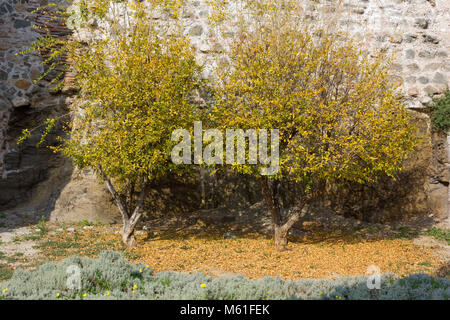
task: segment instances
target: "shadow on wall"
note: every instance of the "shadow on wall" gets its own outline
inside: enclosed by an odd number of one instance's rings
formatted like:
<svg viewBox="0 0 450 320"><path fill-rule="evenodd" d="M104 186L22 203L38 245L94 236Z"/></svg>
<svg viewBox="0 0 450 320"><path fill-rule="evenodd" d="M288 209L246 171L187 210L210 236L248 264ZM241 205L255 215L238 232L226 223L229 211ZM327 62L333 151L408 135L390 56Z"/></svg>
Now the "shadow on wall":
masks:
<svg viewBox="0 0 450 320"><path fill-rule="evenodd" d="M13 109L8 124L7 141L10 148L4 158L4 169L3 178L0 178L0 209L6 217L4 221L0 221L3 225L16 227L36 223L43 215L47 220L51 212L62 188L70 179L72 168L70 161L55 153L45 146L57 145L56 137L62 133L61 128L57 129L47 137L47 143L41 147L36 146L40 139L43 128L32 132L31 137L19 146L16 141L24 128L28 129L36 127L43 123L47 117L52 117L55 112L59 113L65 110L65 105L59 105L49 105L45 109L37 110L29 106L25 106Z"/></svg>
<svg viewBox="0 0 450 320"><path fill-rule="evenodd" d="M7 213L7 218L1 224L20 226L38 222L42 216L53 222L76 222L87 220L91 222L114 223L121 221L119 213L104 184L89 170L79 171L74 169L70 161L46 148L35 148L41 134L37 131L22 145L9 152L5 157L6 179L0 179L0 209ZM434 222L430 214L441 209L427 193L428 186L439 187L447 193L446 185L432 184L430 177L439 175L433 150L434 143L424 143L406 162L405 169L398 175L396 181L386 178L373 185L351 185L331 191L329 198L324 200L323 205L342 215L370 222L379 222L384 223L405 221L419 223L423 226ZM233 173L226 170L219 170L216 174L200 173L190 178L179 178L169 177L154 183L148 192L145 209L147 219L159 217L174 217L200 209L229 208L247 208L262 200L259 185L254 178ZM49 115L48 111L37 111L29 107L15 108L10 120L8 136L11 137L10 146L14 145L23 128L31 128L43 122ZM286 208L293 204L296 194L296 184L288 184L282 188L282 203ZM56 136L62 132L57 130L47 138L50 145L57 143ZM422 132L427 132L427 120L423 119L417 121ZM45 110L51 110L51 106Z"/></svg>
<svg viewBox="0 0 450 320"><path fill-rule="evenodd" d="M444 152L439 152L442 147L444 136L435 133L431 134L428 123L429 118L416 116L414 122L423 138L423 142L416 149L405 161L403 170L396 174L396 180L387 177L381 178L378 182L371 185L349 184L342 188L334 188L327 200L327 204L337 212L348 217L353 217L364 221L381 223L406 221L423 225L444 219L448 216L448 178L445 166Z"/></svg>

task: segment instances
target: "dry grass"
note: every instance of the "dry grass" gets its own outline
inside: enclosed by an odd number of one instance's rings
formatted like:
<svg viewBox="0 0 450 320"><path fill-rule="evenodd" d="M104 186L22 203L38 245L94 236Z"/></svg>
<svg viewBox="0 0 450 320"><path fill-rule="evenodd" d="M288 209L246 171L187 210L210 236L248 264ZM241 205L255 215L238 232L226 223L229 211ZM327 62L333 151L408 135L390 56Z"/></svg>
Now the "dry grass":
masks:
<svg viewBox="0 0 450 320"><path fill-rule="evenodd" d="M370 265L377 265L383 273L393 273L401 276L419 272L436 275L437 270L445 268L448 263L434 253L435 249L414 245L410 239L380 239L368 240L354 234L330 234L330 232L315 232L313 237L298 239L289 243L289 251L280 252L275 249L270 238L256 234L243 234L234 239L224 239L222 234L199 233L193 234L185 233L150 239L145 234L138 234L138 246L129 250L123 247L118 233L114 233L119 228L103 227L95 227L90 230L79 229L74 232L62 232L45 237L41 246L48 259L59 260L70 255L96 256L101 250L110 249L124 252L130 260L142 262L149 265L157 272L170 270L188 272L195 271L217 276L233 274L241 274L254 280L265 276L279 276L284 279L318 278L365 274Z"/></svg>

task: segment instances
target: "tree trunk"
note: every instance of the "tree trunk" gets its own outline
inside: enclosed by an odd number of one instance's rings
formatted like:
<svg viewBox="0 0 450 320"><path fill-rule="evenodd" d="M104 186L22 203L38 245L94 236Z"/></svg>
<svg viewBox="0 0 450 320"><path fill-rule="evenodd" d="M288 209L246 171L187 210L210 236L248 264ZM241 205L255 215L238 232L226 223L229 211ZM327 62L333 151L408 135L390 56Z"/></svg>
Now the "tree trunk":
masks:
<svg viewBox="0 0 450 320"><path fill-rule="evenodd" d="M284 230L283 226L273 224L274 232L274 242L275 246L279 251L283 251L286 250L288 240L287 239L287 234L289 230Z"/></svg>
<svg viewBox="0 0 450 320"><path fill-rule="evenodd" d="M122 231L122 240L125 245L129 247L131 247L135 245L136 243L136 239L134 233L134 227L132 228L129 226L124 226L123 230Z"/></svg>
<svg viewBox="0 0 450 320"><path fill-rule="evenodd" d="M274 243L276 248L281 251L285 250L287 245L287 233L283 228L281 224L281 217L280 208L275 204L277 203L274 199L274 195L269 185L267 177L261 177L260 182L261 186L263 195L266 205L271 213L273 230L274 230Z"/></svg>
<svg viewBox="0 0 450 320"><path fill-rule="evenodd" d="M304 209L306 201L301 201L300 204L292 208L288 213L288 219L284 224L282 221L281 211L278 205L277 196L276 192L271 192L271 190L267 177L261 177L260 182L265 202L271 214L272 218L272 222L274 233L274 242L275 246L278 250L282 251L286 250L287 244L288 242L287 237L288 233L295 223L307 213Z"/></svg>
<svg viewBox="0 0 450 320"><path fill-rule="evenodd" d="M105 175L100 166L98 168L100 172L104 179L108 189L112 195L115 200L121 214L123 223L122 235L122 239L124 244L129 247L136 245L136 239L134 234L135 228L140 219L142 215L142 210L144 198L146 190L147 183L147 179L145 176L143 179L142 189L141 189L137 203L132 214L130 215L131 210L132 194L128 194L127 198L124 203L117 193L109 178ZM134 182L130 187L131 190L130 193L134 193Z"/></svg>

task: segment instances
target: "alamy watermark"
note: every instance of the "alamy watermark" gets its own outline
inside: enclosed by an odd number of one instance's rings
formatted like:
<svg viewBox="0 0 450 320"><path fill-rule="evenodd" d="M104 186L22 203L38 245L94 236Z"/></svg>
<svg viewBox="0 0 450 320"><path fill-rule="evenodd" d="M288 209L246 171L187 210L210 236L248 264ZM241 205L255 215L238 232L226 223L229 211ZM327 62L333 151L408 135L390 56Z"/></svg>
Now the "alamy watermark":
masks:
<svg viewBox="0 0 450 320"><path fill-rule="evenodd" d="M185 129L178 129L172 132L172 141L177 141L182 140L172 149L171 156L172 162L176 164L205 164L209 165L218 164L223 164L224 160L224 148L225 150L225 163L230 165L237 164L246 164L247 159L249 164L254 164L267 165L267 167L261 167L260 171L261 175L273 175L279 172L279 129L270 129L270 156L268 151L269 129L263 129L225 129L225 142L222 131L218 129L211 129L203 130L201 121L194 121L193 153L192 150L192 139L189 130ZM208 143L204 149L203 143ZM248 144L248 157L246 147Z"/></svg>
<svg viewBox="0 0 450 320"><path fill-rule="evenodd" d="M81 273L80 269L78 265L69 265L66 270L66 274L68 274L68 277L66 283L67 288L73 290L81 290Z"/></svg>
<svg viewBox="0 0 450 320"><path fill-rule="evenodd" d="M381 272L379 267L375 265L370 265L367 270L368 277L367 282L367 288L370 289L380 289L381 287Z"/></svg>

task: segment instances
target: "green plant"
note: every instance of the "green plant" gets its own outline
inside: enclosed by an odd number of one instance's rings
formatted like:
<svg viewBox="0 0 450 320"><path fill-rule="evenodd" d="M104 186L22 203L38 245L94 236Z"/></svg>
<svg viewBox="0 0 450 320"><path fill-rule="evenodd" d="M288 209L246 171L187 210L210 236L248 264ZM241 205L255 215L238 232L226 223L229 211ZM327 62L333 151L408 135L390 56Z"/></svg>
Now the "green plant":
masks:
<svg viewBox="0 0 450 320"><path fill-rule="evenodd" d="M93 226L94 224L87 219L84 219L80 221L79 224L84 227L85 226Z"/></svg>
<svg viewBox="0 0 450 320"><path fill-rule="evenodd" d="M41 216L41 218L39 222L37 228L38 226L39 234L41 237L48 233L49 229L46 224L46 220L44 216Z"/></svg>
<svg viewBox="0 0 450 320"><path fill-rule="evenodd" d="M404 238L413 238L418 236L418 232L407 227L401 226L400 226L395 229L398 233L399 237Z"/></svg>
<svg viewBox="0 0 450 320"><path fill-rule="evenodd" d="M433 126L436 130L441 131L445 133L449 132L450 128L450 91L448 88L444 94L440 97L433 100L432 109L432 120Z"/></svg>
<svg viewBox="0 0 450 320"><path fill-rule="evenodd" d="M450 245L450 230L438 229L440 228L433 227L433 228L427 231L426 230L426 234L435 238L439 240L447 242L448 245Z"/></svg>
<svg viewBox="0 0 450 320"><path fill-rule="evenodd" d="M426 262L421 262L417 264L419 265L429 267L431 267L431 264L429 262L425 261Z"/></svg>
<svg viewBox="0 0 450 320"><path fill-rule="evenodd" d="M13 274L13 271L8 267L4 265L0 264L0 281L3 281L11 278Z"/></svg>

